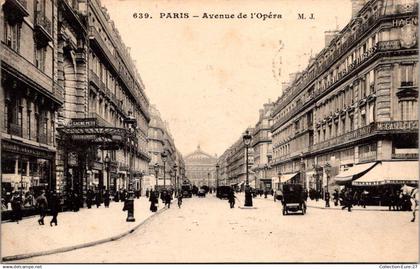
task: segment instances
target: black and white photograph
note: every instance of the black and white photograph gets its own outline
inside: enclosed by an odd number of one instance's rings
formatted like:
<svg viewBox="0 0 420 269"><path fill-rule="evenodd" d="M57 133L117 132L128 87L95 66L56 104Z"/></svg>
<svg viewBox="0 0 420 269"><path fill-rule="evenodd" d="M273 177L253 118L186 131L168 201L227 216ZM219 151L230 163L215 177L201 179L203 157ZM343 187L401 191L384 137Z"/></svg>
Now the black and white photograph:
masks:
<svg viewBox="0 0 420 269"><path fill-rule="evenodd" d="M2 268L25 268L12 266L82 264L86 266L120 265L225 265L246 264L256 266L271 264L278 266L329 264L373 265L380 269L415 269L419 261L419 92L418 0L22 0L0 0L1 43L0 56L1 240L0 238Z"/></svg>

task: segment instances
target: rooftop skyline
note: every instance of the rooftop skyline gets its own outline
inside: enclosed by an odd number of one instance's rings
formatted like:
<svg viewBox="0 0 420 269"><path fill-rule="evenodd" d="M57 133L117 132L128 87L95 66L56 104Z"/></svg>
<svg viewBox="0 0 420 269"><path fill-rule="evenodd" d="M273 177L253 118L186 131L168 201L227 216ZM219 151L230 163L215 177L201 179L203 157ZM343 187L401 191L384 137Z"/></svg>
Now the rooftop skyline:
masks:
<svg viewBox="0 0 420 269"><path fill-rule="evenodd" d="M324 31L336 29L337 24L341 30L351 19L351 2L339 0L303 1L296 2L287 0L279 2L276 8L271 1L260 1L257 8L250 2L238 2L223 0L195 5L193 1L144 1L122 0L120 1L102 1L119 31L125 44L131 48L131 55L135 62L146 88L146 92L151 104L155 104L161 113L163 120L167 121L177 148L185 156L194 151L198 143L210 154L219 156L240 137L247 127L254 126L258 119L258 110L269 101L275 101L282 93L281 82L288 81L289 73L301 71L307 66L309 57L314 56L324 48ZM262 12L282 14L282 19L253 20L249 19L220 19L211 21L207 19L159 19L159 13L167 10L185 12L199 15L205 12L218 14ZM151 13L154 19L133 19L133 11ZM315 20L297 20L297 13L314 14Z"/></svg>

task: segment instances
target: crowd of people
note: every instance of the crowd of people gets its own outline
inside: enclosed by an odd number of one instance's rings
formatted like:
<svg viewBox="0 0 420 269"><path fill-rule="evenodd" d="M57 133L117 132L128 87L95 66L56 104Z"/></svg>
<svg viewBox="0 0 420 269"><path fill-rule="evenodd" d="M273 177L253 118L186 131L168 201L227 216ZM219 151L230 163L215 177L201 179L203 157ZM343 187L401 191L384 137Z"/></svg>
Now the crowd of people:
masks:
<svg viewBox="0 0 420 269"><path fill-rule="evenodd" d="M7 200L2 196L2 212L6 211L10 211L10 218L12 222L20 223L18 222L22 220L24 214L24 210L30 210L39 212L40 217L38 220L38 225L44 225L44 219L49 211L52 217L50 223L50 227L53 224L58 225L58 221L57 217L62 208L63 200L61 196L55 191L49 191L41 190L36 193L32 190L23 193L18 191L13 192L9 199Z"/></svg>
<svg viewBox="0 0 420 269"><path fill-rule="evenodd" d="M405 195L399 190L394 188L390 188L379 191L371 192L365 189L360 189L349 187L345 187L340 190L335 189L331 195L327 190L322 197L321 193L314 190L309 190L309 195L310 199L315 200L321 199L325 200L325 207L330 207L330 201L331 197L335 206L341 206L342 210L347 209L349 212L355 206L359 206L365 209L367 205L378 205L387 206L390 211L412 211L412 203L409 195Z"/></svg>
<svg viewBox="0 0 420 269"><path fill-rule="evenodd" d="M16 192L11 192L11 195L2 195L1 202L1 208L3 219L5 219L3 213L3 212L7 212L10 219L13 222L19 223L24 215L33 215L37 212L40 216L37 223L40 225L44 225L44 219L48 213L52 218L50 224L58 225L58 213L65 210L77 212L82 207L85 205L89 210L93 206L99 207L103 204L107 208L109 207L111 200L118 202L125 202L128 197L128 192L124 189L117 191L111 192L108 190L102 190L89 188L84 195L79 195L79 192L71 190L67 191L65 197L56 191L42 190L30 190L26 192L14 191ZM140 192L138 191L134 193L135 197L140 198Z"/></svg>

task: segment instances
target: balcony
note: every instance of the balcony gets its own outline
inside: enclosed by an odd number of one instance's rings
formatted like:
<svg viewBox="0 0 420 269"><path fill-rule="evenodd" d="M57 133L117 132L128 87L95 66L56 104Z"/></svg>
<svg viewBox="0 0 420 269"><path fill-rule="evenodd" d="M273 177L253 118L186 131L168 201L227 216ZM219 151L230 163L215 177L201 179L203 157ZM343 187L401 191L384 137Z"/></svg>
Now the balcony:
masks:
<svg viewBox="0 0 420 269"><path fill-rule="evenodd" d="M37 142L44 144L47 144L47 135L45 134L38 134L37 138Z"/></svg>
<svg viewBox="0 0 420 269"><path fill-rule="evenodd" d="M95 112L89 112L88 117L90 119L94 119L97 125L100 126L106 126L110 127L112 125L109 122L97 113Z"/></svg>
<svg viewBox="0 0 420 269"><path fill-rule="evenodd" d="M0 51L0 57L2 60L1 65L7 72L13 76L18 76L19 80L30 86L31 90L33 88L46 97L61 105L63 101L63 91L58 85L54 85L52 79L47 75L36 67L26 59L21 56L17 53L2 43L2 48Z"/></svg>
<svg viewBox="0 0 420 269"><path fill-rule="evenodd" d="M91 69L90 72L90 78L89 76L91 84L95 86L96 89L98 89L102 90L105 86L104 84L100 79L96 73L94 73Z"/></svg>
<svg viewBox="0 0 420 269"><path fill-rule="evenodd" d="M37 45L40 48L45 47L48 43L49 42L53 41L52 32L52 26L51 22L41 11L37 11L36 13L35 22L35 37Z"/></svg>
<svg viewBox="0 0 420 269"><path fill-rule="evenodd" d="M390 121L386 122L380 122L372 123L368 125L344 134L313 145L312 149L315 151L321 150L332 147L346 144L378 134L402 133L413 132L418 132L418 121Z"/></svg>
<svg viewBox="0 0 420 269"><path fill-rule="evenodd" d="M297 113L306 107L310 103L312 103L316 101L318 97L327 92L331 89L336 87L349 78L354 72L359 67L363 65L380 53L388 52L397 50L401 49L400 40L390 40L388 41L379 41L376 45L366 52L360 57L350 64L348 68L341 73L340 78L335 78L333 83L329 84L328 86L317 92L310 98L305 99L300 106L297 106L278 121L273 123L272 130L275 130L281 126L293 117ZM273 115L279 112L284 106L282 103L276 109ZM292 99L287 98L288 103L290 103Z"/></svg>
<svg viewBox="0 0 420 269"><path fill-rule="evenodd" d="M22 18L29 16L29 13L27 9L27 1L25 0L6 0L4 4L3 5L4 13L7 20L13 23L20 22L24 19Z"/></svg>
<svg viewBox="0 0 420 269"><path fill-rule="evenodd" d="M377 157L377 152L375 151L368 151L370 152L360 153L359 154L359 162L368 162L375 161Z"/></svg>
<svg viewBox="0 0 420 269"><path fill-rule="evenodd" d="M114 71L118 73L119 71L117 62L114 56L99 33L94 26L90 26L89 31L89 38L91 42L90 44L92 45L93 49L97 49L95 50L100 53L108 63L114 70Z"/></svg>
<svg viewBox="0 0 420 269"><path fill-rule="evenodd" d="M13 123L9 123L8 126L8 132L9 134L18 136L22 137L22 127L18 124Z"/></svg>
<svg viewBox="0 0 420 269"><path fill-rule="evenodd" d="M416 100L418 96L418 87L415 85L413 81L402 81L400 86L397 91L396 94L399 99L399 101L406 100Z"/></svg>

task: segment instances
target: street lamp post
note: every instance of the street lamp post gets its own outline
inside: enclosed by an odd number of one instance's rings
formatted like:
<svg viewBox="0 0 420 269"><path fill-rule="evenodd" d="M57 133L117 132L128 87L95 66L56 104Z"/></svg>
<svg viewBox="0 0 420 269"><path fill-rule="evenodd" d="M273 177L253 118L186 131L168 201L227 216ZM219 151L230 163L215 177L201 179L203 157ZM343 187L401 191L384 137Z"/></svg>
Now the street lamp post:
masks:
<svg viewBox="0 0 420 269"><path fill-rule="evenodd" d="M128 195L127 199L126 199L124 207L127 211L127 216L126 221L129 222L133 222L135 221L134 214L134 199L133 194L134 196L133 189L133 170L132 172L133 164L133 153L134 149L133 144L135 143L136 129L136 119L130 114L128 117L125 121L129 126L129 149L130 153L129 168L129 176Z"/></svg>
<svg viewBox="0 0 420 269"><path fill-rule="evenodd" d="M171 184L173 181L172 179L174 175L174 171L172 169L169 171L170 179Z"/></svg>
<svg viewBox="0 0 420 269"><path fill-rule="evenodd" d="M168 155L166 152L166 150L165 150L161 153L161 157L163 162L163 173L164 185L164 189L166 189L166 175L165 175L166 173L165 168L166 170L165 164L166 166L166 162Z"/></svg>
<svg viewBox="0 0 420 269"><path fill-rule="evenodd" d="M216 197L219 197L219 167L220 167L217 163L216 165Z"/></svg>
<svg viewBox="0 0 420 269"><path fill-rule="evenodd" d="M177 192L178 187L177 180L177 166L175 163L173 167L174 171L175 185L175 195L177 195L177 194L178 190Z"/></svg>
<svg viewBox="0 0 420 269"><path fill-rule="evenodd" d="M155 190L157 190L158 184L158 180L159 164L157 163L154 164L155 178L156 179L155 186Z"/></svg>
<svg viewBox="0 0 420 269"><path fill-rule="evenodd" d="M243 141L245 145L246 151L246 180L245 197L245 201L244 206L248 207L252 207L253 206L252 199L252 195L250 191L249 181L248 164L248 148L251 142L252 136L250 135L248 129L245 134L243 136Z"/></svg>
<svg viewBox="0 0 420 269"><path fill-rule="evenodd" d="M140 186L139 191L139 197L141 197L142 191L142 180L145 173L143 170L141 172L140 170L139 177L139 181L140 185L139 188Z"/></svg>
<svg viewBox="0 0 420 269"><path fill-rule="evenodd" d="M303 189L306 189L306 185L305 170L305 165L303 157L303 153L301 153L300 157L301 157L300 161L301 167L300 166L301 171L300 180L303 186Z"/></svg>
<svg viewBox="0 0 420 269"><path fill-rule="evenodd" d="M110 159L108 155L109 154L106 154L105 161L106 165L107 177L107 190L110 191Z"/></svg>
<svg viewBox="0 0 420 269"><path fill-rule="evenodd" d="M207 179L207 185L210 189L210 172L207 173L208 179L207 177L208 181Z"/></svg>
<svg viewBox="0 0 420 269"><path fill-rule="evenodd" d="M327 178L326 192L329 192L329 182L331 169L331 165L327 162L324 167L324 168Z"/></svg>

